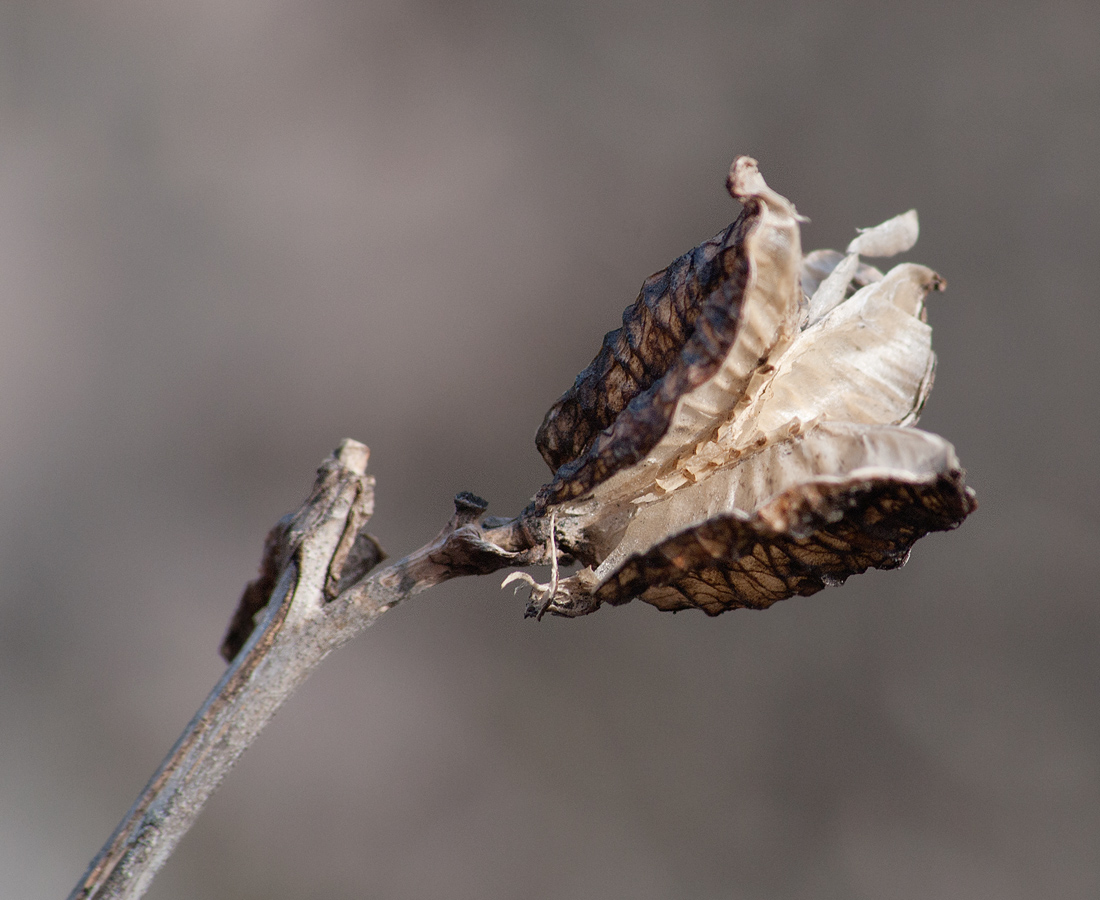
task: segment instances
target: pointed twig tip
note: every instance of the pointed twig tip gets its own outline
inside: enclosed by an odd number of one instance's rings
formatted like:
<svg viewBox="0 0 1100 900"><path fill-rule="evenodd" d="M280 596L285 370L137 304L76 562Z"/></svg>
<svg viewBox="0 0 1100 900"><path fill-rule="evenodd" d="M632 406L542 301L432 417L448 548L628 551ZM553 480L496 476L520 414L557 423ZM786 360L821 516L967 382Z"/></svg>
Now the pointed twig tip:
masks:
<svg viewBox="0 0 1100 900"><path fill-rule="evenodd" d="M345 438L334 451L334 455L343 467L359 475L365 474L370 454L369 446L350 438Z"/></svg>

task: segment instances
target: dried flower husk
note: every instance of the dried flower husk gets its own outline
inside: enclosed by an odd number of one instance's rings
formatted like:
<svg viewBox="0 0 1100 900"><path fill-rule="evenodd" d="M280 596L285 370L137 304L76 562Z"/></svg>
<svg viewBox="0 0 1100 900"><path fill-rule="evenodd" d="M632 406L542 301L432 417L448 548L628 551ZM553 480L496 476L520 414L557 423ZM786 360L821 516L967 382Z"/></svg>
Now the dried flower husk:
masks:
<svg viewBox="0 0 1100 900"><path fill-rule="evenodd" d="M919 233L915 210L860 233L843 254L833 251L800 252L800 217L792 204L766 185L753 159L739 156L732 165L726 186L745 208L734 224L646 280L636 302L624 312L622 328L608 334L598 356L547 414L535 443L555 474L523 514L529 528L585 567L568 578L534 586L531 611L575 615L638 598L664 609L700 608L711 615L739 607L762 608L792 595L808 595L870 567L889 568L903 564L915 540L932 531L954 528L977 506L952 446L941 438L913 427L932 387L935 361L923 303L930 292L944 288L943 279L924 266L904 262L884 274L860 258L891 256L911 249Z"/></svg>

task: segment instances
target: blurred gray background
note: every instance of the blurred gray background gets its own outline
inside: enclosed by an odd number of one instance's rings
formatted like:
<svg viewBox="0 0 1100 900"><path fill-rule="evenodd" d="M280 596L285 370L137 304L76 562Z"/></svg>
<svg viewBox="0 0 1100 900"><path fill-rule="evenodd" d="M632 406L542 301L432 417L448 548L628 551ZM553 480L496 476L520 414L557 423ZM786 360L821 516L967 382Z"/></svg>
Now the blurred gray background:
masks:
<svg viewBox="0 0 1100 900"><path fill-rule="evenodd" d="M922 540L908 565L758 613L667 615L639 603L578 620L523 621L522 602L492 578L446 585L396 610L321 668L244 757L154 885L152 898L755 898L1095 898L1100 892L1100 605L1097 598L1098 514L1100 6L1095 3L833 3L245 2L6 3L0 12L0 897L64 897L223 670L216 648L270 525L304 498L320 460L346 435L370 444L379 505L372 529L392 555L410 551L439 530L458 490L480 492L498 515L516 513L548 475L532 441L544 412L592 357L646 276L721 228L737 214L722 185L734 154L756 155L769 182L809 216L804 247L841 247L862 227L916 206L924 232L911 257L938 269L950 287L930 308L940 369L922 425L954 441L982 507L959 531Z"/></svg>

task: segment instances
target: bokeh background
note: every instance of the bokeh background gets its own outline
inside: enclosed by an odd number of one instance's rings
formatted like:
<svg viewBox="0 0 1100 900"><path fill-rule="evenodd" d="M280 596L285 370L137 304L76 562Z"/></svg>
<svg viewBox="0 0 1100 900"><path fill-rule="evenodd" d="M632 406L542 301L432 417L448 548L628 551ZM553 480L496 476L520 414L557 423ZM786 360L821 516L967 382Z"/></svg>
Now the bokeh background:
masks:
<svg viewBox="0 0 1100 900"><path fill-rule="evenodd" d="M74 2L0 5L0 897L64 897L223 670L216 647L270 525L305 496L317 465L345 435L370 444L379 505L372 529L392 555L409 551L439 530L458 490L480 492L498 515L515 513L548 475L532 441L544 412L592 357L645 276L726 225L738 211L722 188L731 157L745 151L810 220L804 247L842 247L860 227L916 206L924 231L912 258L937 268L950 285L930 308L940 366L923 425L954 441L982 507L959 531L922 540L908 565L758 613L667 615L638 603L578 620L523 621L522 602L492 578L446 585L396 610L324 664L244 757L153 886L151 898L875 898L1092 898L1100 894L1099 354L1100 6L1095 3L651 2Z"/></svg>

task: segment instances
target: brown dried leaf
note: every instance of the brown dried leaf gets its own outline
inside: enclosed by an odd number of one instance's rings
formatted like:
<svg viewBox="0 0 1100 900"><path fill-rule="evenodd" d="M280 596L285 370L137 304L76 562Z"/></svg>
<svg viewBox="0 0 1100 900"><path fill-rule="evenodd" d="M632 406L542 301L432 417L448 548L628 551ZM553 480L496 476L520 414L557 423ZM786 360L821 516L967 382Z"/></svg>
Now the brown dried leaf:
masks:
<svg viewBox="0 0 1100 900"><path fill-rule="evenodd" d="M599 355L548 413L535 441L556 476L541 492L535 502L542 508L580 497L611 476L639 462L674 428L679 412L695 418L684 402L698 392L709 405L712 393L735 400L747 385L753 370L783 336L783 329L801 303L797 272L801 259L796 212L789 202L765 186L753 160L740 156L733 164L727 184L730 194L744 203L742 215L720 235L704 243L646 281L638 300L624 312L624 327L607 335Z"/></svg>
<svg viewBox="0 0 1100 900"><path fill-rule="evenodd" d="M553 472L579 457L589 449L597 434L612 423L631 401L668 373L694 331L696 320L708 305L713 329L731 333L730 322L736 322L740 292L736 286L744 281L747 267L742 248L745 230L751 225L745 213L719 234L678 258L669 266L646 279L634 304L624 311L622 327L606 334L601 352L577 378L575 383L549 410L536 436L536 445ZM718 297L712 297L716 287L728 286ZM727 291L733 302L725 300Z"/></svg>
<svg viewBox="0 0 1100 900"><path fill-rule="evenodd" d="M905 563L913 543L930 532L955 528L976 506L973 493L964 486L961 469L951 468L923 479L909 479L900 474L878 477L855 476L843 481L811 481L787 490L751 515L735 512L714 517L670 536L644 553L632 556L593 592L594 601L618 604L639 598L665 611L696 607L711 615L742 607L761 609L794 595L807 596L870 568L892 569Z"/></svg>

